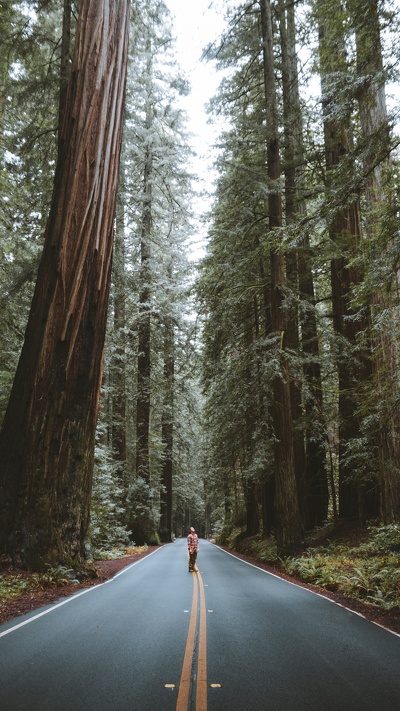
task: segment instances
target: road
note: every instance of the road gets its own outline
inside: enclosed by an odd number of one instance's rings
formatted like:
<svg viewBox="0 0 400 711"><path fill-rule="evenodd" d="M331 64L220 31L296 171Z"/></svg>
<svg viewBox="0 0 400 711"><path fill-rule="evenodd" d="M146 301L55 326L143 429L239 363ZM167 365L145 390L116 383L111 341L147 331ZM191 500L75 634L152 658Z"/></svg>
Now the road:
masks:
<svg viewBox="0 0 400 711"><path fill-rule="evenodd" d="M373 624L324 598L245 563L208 542L200 541L197 574L188 573L185 540L177 540L123 570L114 579L0 626L0 711L242 711L395 711L400 708L400 637Z"/></svg>

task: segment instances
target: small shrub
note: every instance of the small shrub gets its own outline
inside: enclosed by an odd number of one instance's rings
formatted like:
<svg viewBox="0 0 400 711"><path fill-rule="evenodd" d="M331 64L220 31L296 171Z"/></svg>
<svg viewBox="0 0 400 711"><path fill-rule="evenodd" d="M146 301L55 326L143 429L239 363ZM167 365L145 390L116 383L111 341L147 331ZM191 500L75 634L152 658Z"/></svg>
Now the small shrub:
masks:
<svg viewBox="0 0 400 711"><path fill-rule="evenodd" d="M0 599L7 600L11 599L25 592L30 589L30 584L29 580L20 577L16 575L14 576L1 576L0 581Z"/></svg>
<svg viewBox="0 0 400 711"><path fill-rule="evenodd" d="M395 523L390 525L371 528L370 541L370 545L374 547L375 549L385 553L394 552L400 552L400 524Z"/></svg>
<svg viewBox="0 0 400 711"><path fill-rule="evenodd" d="M57 587L65 585L70 584L74 577L74 571L63 566L59 566L55 567L47 566L47 571L39 575L39 584L44 587Z"/></svg>

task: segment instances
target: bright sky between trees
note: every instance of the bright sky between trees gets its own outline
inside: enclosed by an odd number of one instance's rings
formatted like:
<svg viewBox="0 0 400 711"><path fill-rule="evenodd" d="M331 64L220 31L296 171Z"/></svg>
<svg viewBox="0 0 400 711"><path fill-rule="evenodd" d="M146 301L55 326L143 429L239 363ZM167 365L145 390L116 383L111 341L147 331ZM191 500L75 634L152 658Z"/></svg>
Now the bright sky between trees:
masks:
<svg viewBox="0 0 400 711"><path fill-rule="evenodd" d="M177 59L191 85L191 93L183 103L189 119L189 130L198 136L199 141L197 147L207 161L209 145L213 143L215 135L207 120L205 105L215 93L221 78L215 70L214 63L201 60L202 54L206 45L218 38L222 31L223 27L224 0L165 0L166 4L174 17L174 28L176 37Z"/></svg>
<svg viewBox="0 0 400 711"><path fill-rule="evenodd" d="M189 95L182 100L182 106L188 116L188 130L192 135L192 146L196 154L193 163L193 171L200 179L197 187L211 192L214 178L212 165L216 155L213 149L219 131L218 127L211 125L206 110L207 103L216 92L222 76L216 72L214 62L202 60L203 49L220 36L224 26L224 9L226 9L226 0L164 0L174 19L173 33L176 38L177 61L190 83L191 90ZM202 256L204 240L202 234L202 226L200 222L196 226L196 234L191 241L191 258L195 261ZM202 196L193 207L200 217L208 204Z"/></svg>

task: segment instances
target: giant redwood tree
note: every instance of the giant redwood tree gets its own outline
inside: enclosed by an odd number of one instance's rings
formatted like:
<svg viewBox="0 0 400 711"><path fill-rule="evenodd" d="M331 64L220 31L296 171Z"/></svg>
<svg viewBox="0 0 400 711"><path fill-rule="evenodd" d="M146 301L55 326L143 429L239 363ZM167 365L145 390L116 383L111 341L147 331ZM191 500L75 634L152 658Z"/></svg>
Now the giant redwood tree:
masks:
<svg viewBox="0 0 400 711"><path fill-rule="evenodd" d="M396 242L398 227L397 207L393 199L393 166L391 157L392 141L389 118L386 105L385 76L387 69L384 65L378 1L374 0L363 1L353 0L349 3L356 40L357 94L362 138L363 168L367 208L364 222L371 263L375 268L369 270L373 357L372 362L374 388L368 387L368 414L372 406L376 409L378 426L373 435L378 461L380 496L380 516L386 525L400 519L400 482L398 474L400 455L400 444L398 434L400 427L400 410L398 392L399 351L398 344L398 270L390 255Z"/></svg>
<svg viewBox="0 0 400 711"><path fill-rule="evenodd" d="M360 430L359 399L360 386L369 380L371 373L370 357L368 346L363 346L361 336L367 332L369 315L367 309L357 311L353 303L354 289L362 285L364 276L353 258L359 253L361 241L360 201L358 191L350 186L355 169L352 153L353 144L351 114L338 100L348 81L348 63L344 32L344 14L340 2L318 0L317 7L319 30L319 50L324 126L324 135L326 170L326 192L329 209L328 219L330 240L335 249L331 261L332 306L333 325L336 336L336 361L338 377L339 437L339 517L344 518L359 517L361 521L377 515L376 498L368 485L355 479L349 457L349 443L357 438ZM345 167L346 185L344 190L341 173Z"/></svg>
<svg viewBox="0 0 400 711"><path fill-rule="evenodd" d="M270 251L271 287L271 331L280 339L281 347L277 346L277 358L279 362L280 372L275 375L273 386L273 419L275 442L275 503L277 515L277 542L279 552L284 555L292 554L301 546L301 531L294 463L292 411L288 362L285 352L287 333L287 319L284 301L284 294L286 282L286 262L285 255L279 243L279 234L282 228L282 204L278 185L281 175L276 88L274 67L273 34L271 3L266 0L260 0L263 53L264 82L266 111L267 149L267 167L269 184L268 203L268 212L269 230L275 232L277 238Z"/></svg>
<svg viewBox="0 0 400 711"><path fill-rule="evenodd" d="M323 419L323 402L315 291L309 230L304 228L298 242L300 248L290 250L286 257L288 282L303 302L303 308L292 311L287 327L289 332L288 341L292 350L301 348L304 360L303 370L306 387L300 387L293 378L291 384L291 393L293 417L295 427L294 452L295 466L302 520L307 530L327 519L329 496L327 478L325 443L326 437ZM295 6L285 0L279 0L280 43L282 56L282 92L285 190L285 213L287 228L294 233L299 233L299 225L307 216L307 205L304 196L306 187L305 170L306 160L303 133L303 119L299 84L298 65L296 49L297 36Z"/></svg>
<svg viewBox="0 0 400 711"><path fill-rule="evenodd" d="M60 126L59 149L51 207L45 234L45 243L23 346L0 438L1 474L0 478L1 550L13 554L20 552L28 567L40 569L46 563L78 564L83 560L85 536L88 526L95 432L102 367L103 348L109 290L115 205L122 126L130 0L81 0L75 47L63 118Z"/></svg>

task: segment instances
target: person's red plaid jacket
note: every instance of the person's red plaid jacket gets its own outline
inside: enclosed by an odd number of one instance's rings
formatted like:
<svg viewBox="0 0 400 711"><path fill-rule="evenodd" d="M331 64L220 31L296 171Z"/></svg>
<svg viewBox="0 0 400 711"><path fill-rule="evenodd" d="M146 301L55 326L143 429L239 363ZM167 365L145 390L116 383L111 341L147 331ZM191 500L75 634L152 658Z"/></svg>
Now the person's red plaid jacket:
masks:
<svg viewBox="0 0 400 711"><path fill-rule="evenodd" d="M193 552L197 552L199 548L198 537L196 533L190 533L187 538L189 552L191 553Z"/></svg>

